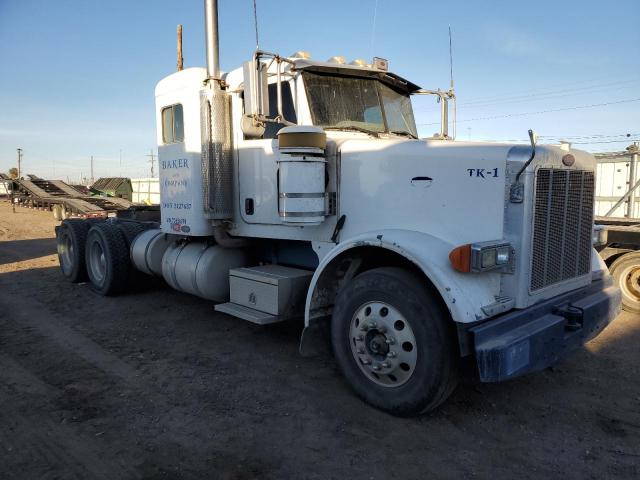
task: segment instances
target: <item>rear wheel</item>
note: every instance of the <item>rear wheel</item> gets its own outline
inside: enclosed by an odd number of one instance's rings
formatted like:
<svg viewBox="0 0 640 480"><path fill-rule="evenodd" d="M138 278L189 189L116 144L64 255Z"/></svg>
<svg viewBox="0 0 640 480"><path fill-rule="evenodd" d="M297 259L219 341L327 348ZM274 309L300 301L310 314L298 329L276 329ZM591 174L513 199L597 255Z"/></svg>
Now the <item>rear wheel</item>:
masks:
<svg viewBox="0 0 640 480"><path fill-rule="evenodd" d="M407 416L435 409L450 395L457 383L457 355L450 316L420 278L400 268L379 268L360 274L341 290L336 301L332 318L332 343L336 359L345 377L359 396L372 405L396 415Z"/></svg>
<svg viewBox="0 0 640 480"><path fill-rule="evenodd" d="M123 234L116 226L109 222L105 222L94 225L89 231L87 238L85 253L87 272L93 290L102 295L114 295L122 292L127 288L130 269L130 261L127 243Z"/></svg>
<svg viewBox="0 0 640 480"><path fill-rule="evenodd" d="M625 254L617 258L610 266L610 272L622 293L622 304L624 310L635 313L640 313L640 251L633 251Z"/></svg>
<svg viewBox="0 0 640 480"><path fill-rule="evenodd" d="M60 266L64 276L74 283L82 282L87 280L87 275L85 263L85 245L90 225L87 221L76 219L63 220L61 226L56 228L56 236L57 250Z"/></svg>
<svg viewBox="0 0 640 480"><path fill-rule="evenodd" d="M138 235L144 231L148 228L146 225L139 222L133 221L121 220L114 224L123 234L127 243L127 247L130 248L131 244L137 235Z"/></svg>

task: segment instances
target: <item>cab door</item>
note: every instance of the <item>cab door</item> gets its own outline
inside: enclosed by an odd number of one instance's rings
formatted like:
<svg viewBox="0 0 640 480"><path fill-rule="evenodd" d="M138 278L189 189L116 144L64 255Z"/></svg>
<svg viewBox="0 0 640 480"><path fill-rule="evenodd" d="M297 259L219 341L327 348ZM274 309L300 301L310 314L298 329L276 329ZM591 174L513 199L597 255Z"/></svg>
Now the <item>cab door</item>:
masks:
<svg viewBox="0 0 640 480"><path fill-rule="evenodd" d="M240 212L243 220L248 223L259 224L282 224L278 211L278 154L277 132L286 125L278 123L267 122L263 138L259 139L246 138L240 133L237 145ZM297 119L290 82L282 82L282 100L283 114L288 121L296 123ZM269 84L269 117L277 117L277 97L276 84Z"/></svg>

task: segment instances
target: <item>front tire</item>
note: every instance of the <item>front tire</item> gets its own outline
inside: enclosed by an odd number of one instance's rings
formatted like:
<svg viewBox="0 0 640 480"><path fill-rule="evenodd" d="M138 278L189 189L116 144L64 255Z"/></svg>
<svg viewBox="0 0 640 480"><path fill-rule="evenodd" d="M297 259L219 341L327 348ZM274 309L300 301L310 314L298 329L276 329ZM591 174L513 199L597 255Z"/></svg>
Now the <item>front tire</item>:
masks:
<svg viewBox="0 0 640 480"><path fill-rule="evenodd" d="M340 291L334 306L331 337L335 357L344 376L358 395L372 405L397 416L410 416L435 409L451 394L458 381L457 355L451 319L447 311L419 277L401 268L377 268L358 275Z"/></svg>

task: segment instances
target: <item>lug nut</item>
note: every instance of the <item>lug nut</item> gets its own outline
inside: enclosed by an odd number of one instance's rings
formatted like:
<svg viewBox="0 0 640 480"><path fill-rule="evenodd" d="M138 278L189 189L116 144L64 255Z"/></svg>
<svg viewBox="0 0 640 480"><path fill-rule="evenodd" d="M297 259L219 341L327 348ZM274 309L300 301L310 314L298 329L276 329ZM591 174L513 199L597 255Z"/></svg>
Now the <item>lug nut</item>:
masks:
<svg viewBox="0 0 640 480"><path fill-rule="evenodd" d="M362 360L362 362L364 365L368 365L371 364L371 360L367 359L363 359L365 360Z"/></svg>
<svg viewBox="0 0 640 480"><path fill-rule="evenodd" d="M387 344L391 345L395 344L395 339L390 337L391 338L386 338L385 341Z"/></svg>
<svg viewBox="0 0 640 480"><path fill-rule="evenodd" d="M388 358L395 358L396 356L396 352L394 351L390 351L387 355Z"/></svg>
<svg viewBox="0 0 640 480"><path fill-rule="evenodd" d="M373 370L378 371L380 370L380 366L378 365L373 365Z"/></svg>
<svg viewBox="0 0 640 480"><path fill-rule="evenodd" d="M390 363L388 362L384 362L380 365L384 368L388 368L390 367Z"/></svg>
<svg viewBox="0 0 640 480"><path fill-rule="evenodd" d="M374 329L378 328L377 327L377 323L374 321L373 321L369 323L369 328Z"/></svg>
<svg viewBox="0 0 640 480"><path fill-rule="evenodd" d="M359 354L364 354L365 352L364 348L360 348L357 350Z"/></svg>
<svg viewBox="0 0 640 480"><path fill-rule="evenodd" d="M359 335L356 339L356 341L359 341L360 342L364 340L364 336L363 335Z"/></svg>
<svg viewBox="0 0 640 480"><path fill-rule="evenodd" d="M383 334L387 332L387 328L384 326L382 326L378 328L378 331Z"/></svg>

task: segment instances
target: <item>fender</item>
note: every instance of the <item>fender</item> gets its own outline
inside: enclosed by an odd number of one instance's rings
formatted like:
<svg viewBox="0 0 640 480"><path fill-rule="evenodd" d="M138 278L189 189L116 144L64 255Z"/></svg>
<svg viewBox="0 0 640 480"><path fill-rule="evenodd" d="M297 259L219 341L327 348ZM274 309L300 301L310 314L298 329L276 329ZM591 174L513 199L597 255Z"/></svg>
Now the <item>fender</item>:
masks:
<svg viewBox="0 0 640 480"><path fill-rule="evenodd" d="M459 273L451 267L448 256L450 251L457 246L436 237L421 232L402 230L383 230L364 233L340 243L323 256L312 278L307 295L305 309L305 327L309 327L313 322L313 297L318 282L327 266L334 259L344 252L358 247L371 246L390 250L401 255L418 267L433 284L441 296L455 322L468 323L484 319L489 316L483 312L482 307L494 304L500 289L500 273L495 272L473 273Z"/></svg>

